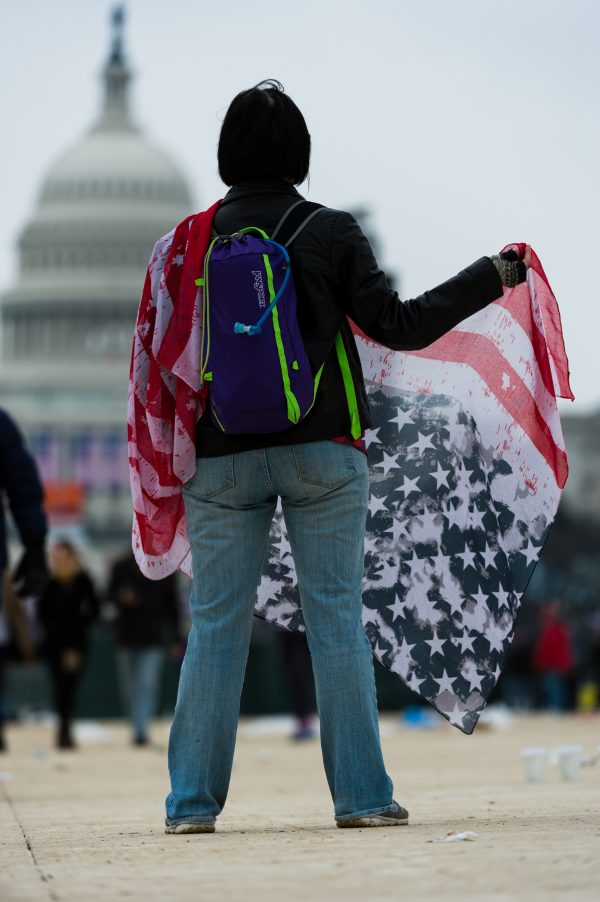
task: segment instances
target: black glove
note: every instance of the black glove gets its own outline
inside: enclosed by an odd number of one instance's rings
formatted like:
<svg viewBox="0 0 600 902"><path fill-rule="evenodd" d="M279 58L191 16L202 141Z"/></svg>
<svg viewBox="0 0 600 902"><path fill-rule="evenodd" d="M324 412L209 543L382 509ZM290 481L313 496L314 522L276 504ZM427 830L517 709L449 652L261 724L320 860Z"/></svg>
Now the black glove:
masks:
<svg viewBox="0 0 600 902"><path fill-rule="evenodd" d="M511 249L499 255L495 255L490 258L496 269L503 285L512 288L525 281L527 274L527 268L522 260L520 260L516 252Z"/></svg>
<svg viewBox="0 0 600 902"><path fill-rule="evenodd" d="M45 588L49 579L49 575L43 539L34 538L26 542L25 550L18 564L13 577L15 591L19 596L24 597L41 594Z"/></svg>

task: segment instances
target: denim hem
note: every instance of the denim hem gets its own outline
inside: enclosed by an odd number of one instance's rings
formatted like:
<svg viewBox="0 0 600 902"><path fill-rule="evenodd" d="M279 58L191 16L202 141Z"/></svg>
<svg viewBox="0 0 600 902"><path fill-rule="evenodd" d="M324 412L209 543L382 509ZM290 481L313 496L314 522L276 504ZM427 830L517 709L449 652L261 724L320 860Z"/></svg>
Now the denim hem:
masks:
<svg viewBox="0 0 600 902"><path fill-rule="evenodd" d="M202 816L187 816L173 819L168 817L165 818L165 825L171 827L186 823L203 824L207 824L212 825L216 823L216 819L209 816L208 817Z"/></svg>
<svg viewBox="0 0 600 902"><path fill-rule="evenodd" d="M347 815L339 816L335 816L335 821L341 821L352 820L363 817L379 814L392 809L393 807L393 802L390 803L382 807L380 807L362 810L358 812Z"/></svg>

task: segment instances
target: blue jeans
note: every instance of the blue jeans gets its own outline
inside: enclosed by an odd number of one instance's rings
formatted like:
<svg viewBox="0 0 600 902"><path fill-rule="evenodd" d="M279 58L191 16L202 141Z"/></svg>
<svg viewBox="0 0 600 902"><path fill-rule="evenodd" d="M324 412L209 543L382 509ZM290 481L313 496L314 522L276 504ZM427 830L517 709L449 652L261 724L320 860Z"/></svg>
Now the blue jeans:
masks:
<svg viewBox="0 0 600 902"><path fill-rule="evenodd" d="M541 674L541 683L545 708L550 711L562 712L567 710L568 706L568 695L566 678L561 674L553 671L549 671Z"/></svg>
<svg viewBox="0 0 600 902"><path fill-rule="evenodd" d="M224 806L229 786L239 713L240 697L249 647L254 603L278 496L281 501L297 573L303 612L312 658L321 731L323 760L337 820L376 813L392 804L392 782L386 774L380 744L372 652L361 622L365 530L368 498L368 469L366 457L351 446L325 441L291 446L282 446L199 460L196 474L184 489L187 525L192 548L193 582L190 602L192 626L181 673L177 702L169 742L169 766L172 790L165 801L168 825L184 822L212 823Z"/></svg>
<svg viewBox="0 0 600 902"><path fill-rule="evenodd" d="M163 647L148 647L144 648L122 647L117 651L117 658L121 688L129 714L131 724L136 738L147 738L149 721L156 712L164 654Z"/></svg>

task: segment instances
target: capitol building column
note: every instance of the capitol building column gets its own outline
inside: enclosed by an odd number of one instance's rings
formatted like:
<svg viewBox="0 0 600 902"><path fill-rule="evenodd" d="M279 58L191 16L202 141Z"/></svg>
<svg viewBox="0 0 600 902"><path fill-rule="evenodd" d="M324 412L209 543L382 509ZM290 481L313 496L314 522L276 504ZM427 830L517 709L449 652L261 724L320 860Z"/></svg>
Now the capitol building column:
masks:
<svg viewBox="0 0 600 902"><path fill-rule="evenodd" d="M109 56L102 73L103 96L100 117L88 133L53 164L42 184L32 218L18 238L19 265L16 283L0 297L1 334L0 375L2 405L18 421L41 468L52 525L79 525L98 547L125 541L132 521L127 466L126 421L127 382L132 335L145 270L154 242L193 210L187 182L171 159L142 134L130 111L131 74L124 51L123 12L117 8L113 14Z"/></svg>

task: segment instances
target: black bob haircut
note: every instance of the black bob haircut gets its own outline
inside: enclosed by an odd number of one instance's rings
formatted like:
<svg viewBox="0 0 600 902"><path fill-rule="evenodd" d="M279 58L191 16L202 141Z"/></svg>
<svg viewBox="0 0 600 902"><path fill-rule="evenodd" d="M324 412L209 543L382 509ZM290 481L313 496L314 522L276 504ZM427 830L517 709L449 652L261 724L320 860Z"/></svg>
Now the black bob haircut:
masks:
<svg viewBox="0 0 600 902"><path fill-rule="evenodd" d="M286 179L299 186L308 176L311 145L310 136L303 115L278 81L266 80L238 94L230 104L221 127L218 148L218 165L220 178L228 187L242 182L270 178Z"/></svg>

